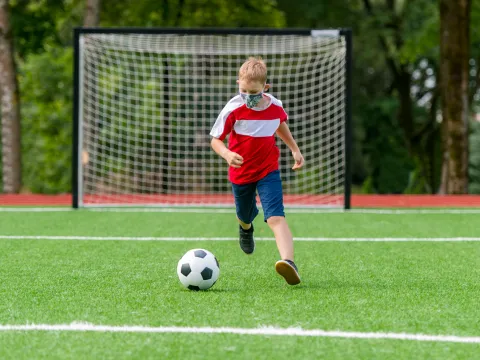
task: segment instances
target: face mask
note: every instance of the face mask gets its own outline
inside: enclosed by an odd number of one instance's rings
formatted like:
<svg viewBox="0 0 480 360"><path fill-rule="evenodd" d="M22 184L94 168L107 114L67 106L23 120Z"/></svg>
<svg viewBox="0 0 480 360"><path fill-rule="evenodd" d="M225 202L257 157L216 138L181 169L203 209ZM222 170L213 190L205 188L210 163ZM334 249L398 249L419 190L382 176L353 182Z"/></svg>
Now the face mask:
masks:
<svg viewBox="0 0 480 360"><path fill-rule="evenodd" d="M261 100L263 96L263 91L257 94L252 94L240 93L241 96L247 107L250 108L256 107Z"/></svg>

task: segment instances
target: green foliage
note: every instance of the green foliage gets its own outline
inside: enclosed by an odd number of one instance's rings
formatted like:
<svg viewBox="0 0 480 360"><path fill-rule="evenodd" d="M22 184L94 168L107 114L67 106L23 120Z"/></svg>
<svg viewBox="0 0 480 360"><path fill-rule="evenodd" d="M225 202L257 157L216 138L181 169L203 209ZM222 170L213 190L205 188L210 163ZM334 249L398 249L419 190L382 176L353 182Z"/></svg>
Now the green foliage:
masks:
<svg viewBox="0 0 480 360"><path fill-rule="evenodd" d="M438 58L439 54L439 34L440 24L439 7L437 1L427 0L408 1L406 22L404 30L405 40L400 56L403 62L412 62L416 60L420 57ZM478 53L478 44L480 40L480 31L478 24L480 21L480 1L472 1L471 10L471 20L470 37L472 45L472 56L476 57Z"/></svg>
<svg viewBox="0 0 480 360"><path fill-rule="evenodd" d="M144 1L133 4L126 5L126 1L103 0L101 22L102 26L159 26L206 27L281 27L285 25L284 17L281 11L276 8L275 0L265 0L261 1L255 0L234 1L226 0L178 0Z"/></svg>
<svg viewBox="0 0 480 360"><path fill-rule="evenodd" d="M28 56L24 62L20 64L19 80L21 93L22 125L23 184L25 188L33 192L48 193L70 192L71 170L72 117L72 49L53 47L40 54Z"/></svg>
<svg viewBox="0 0 480 360"><path fill-rule="evenodd" d="M418 0L414 1L400 0L387 1L381 0L346 0L333 2L301 0L296 1L278 0L279 7L284 11L288 26L335 27L351 27L354 35L353 106L354 141L353 148L353 180L355 184L364 183L364 191L379 192L435 192L439 185L441 164L440 137L439 126L434 120L440 107L438 99L439 15L438 2L434 0ZM401 70L412 78L411 90L413 125L398 116L397 107L391 106L389 111L381 111L385 102L398 103L400 99L398 74ZM478 59L480 49L478 42L480 35L477 24L480 17L480 3L472 1L472 57ZM367 136L376 127L389 131L379 131L374 138ZM400 130L401 124L407 124L404 128L412 129L412 134ZM472 67L478 69L478 61ZM402 90L405 99L405 90L405 86Z"/></svg>
<svg viewBox="0 0 480 360"><path fill-rule="evenodd" d="M366 180L364 191L370 193L403 193L408 186L410 174L414 167L403 144L403 139L400 130L392 120L391 114L396 112L398 105L394 98L382 98L375 101L370 104L366 105L362 112L364 115L362 124L364 131L362 144L362 152L366 160L370 176Z"/></svg>
<svg viewBox="0 0 480 360"><path fill-rule="evenodd" d="M418 0L414 2L410 1L405 10L406 16L404 22L404 27L403 31L404 37L404 43L400 51L399 57L402 63L412 63L416 61L420 58L438 58L439 54L439 9L436 1L428 0Z"/></svg>
<svg viewBox="0 0 480 360"><path fill-rule="evenodd" d="M12 1L12 14L17 51L20 56L19 73L19 80L21 92L22 112L23 182L26 189L33 192L54 193L70 191L71 172L72 64L72 49L60 47L70 41L72 28L75 24L79 25L84 4L81 0L67 0L61 1L41 0L29 2L25 0ZM261 26L278 27L284 25L283 13L275 9L275 1L260 2L252 0L236 3L225 0L206 1L178 0L165 0L161 7L155 2L140 2L127 5L125 1L102 1L102 26L228 26ZM112 132L110 127L105 126L99 136L99 145L116 146L121 143L117 138L123 134ZM111 73L108 79L99 79L99 83L112 90L112 95L125 89L117 74ZM125 169L123 164L110 162L106 154L105 169L98 169L112 174L139 169ZM146 79L145 86L161 87L162 83L153 83ZM147 118L138 122L160 127L162 124L150 124ZM118 119L129 129L130 121L126 119ZM144 104L149 108L156 109L155 104ZM161 141L145 137L144 141ZM141 129L130 129L137 132Z"/></svg>
<svg viewBox="0 0 480 360"><path fill-rule="evenodd" d="M231 27L273 27L352 28L354 32L353 111L354 134L353 157L353 182L368 192L393 193L425 191L425 176L420 159L409 152L397 119L398 99L394 79L385 59L388 52L396 65L405 65L412 74L420 72L422 76L412 82L418 89L414 96L430 96L437 85L439 13L437 0L395 0L391 10L385 0L370 0L374 15L368 15L362 0L317 1L313 0L247 0L243 1L217 0L161 0L155 1L101 0L100 25L108 27L134 26ZM37 192L61 192L70 190L71 102L71 51L66 48L71 45L72 27L81 25L85 1L81 0L11 0L11 21L19 62L22 115L24 187ZM471 136L470 163L471 192L480 192L479 128L474 123ZM472 1L471 24L472 68L477 70L480 57L480 1ZM415 131L428 122L429 100L420 104L416 97L414 101ZM117 144L119 134L110 133L106 126L98 138L102 144ZM433 153L434 177L438 178L441 158L436 141ZM115 91L121 91L121 80L112 75L109 79L102 79ZM109 172L119 172L122 165L106 162ZM379 36L386 38L387 54L380 44ZM425 85L427 79L435 79L432 89ZM428 59L428 68L420 68L423 59ZM298 181L302 181L310 175L305 173ZM161 86L161 84L150 83L145 86ZM423 74L433 69L435 73L428 75ZM143 141L159 141L146 137ZM119 119L124 125L128 119ZM156 127L163 124L149 124Z"/></svg>
<svg viewBox="0 0 480 360"><path fill-rule="evenodd" d="M11 23L14 39L16 52L22 58L32 53L41 53L47 50L47 46L56 46L69 44L72 37L72 27L81 25L81 18L83 14L84 0L11 0Z"/></svg>
<svg viewBox="0 0 480 360"><path fill-rule="evenodd" d="M392 90L393 77L386 63L384 51L380 45L379 34L385 35L389 40L390 30L380 29L381 23L389 21L389 15L382 2L372 2L375 9L375 17L369 16L365 10L362 1L356 0L328 2L324 1L298 1L278 0L279 7L285 12L288 26L308 26L320 28L337 27L348 27L353 29L354 60L352 93L353 103L353 124L352 179L354 184L363 184L362 192L401 193L407 190L411 171L413 171L414 163L406 149L405 143L396 118L398 107L398 96ZM399 3L398 12L407 11ZM396 58L399 63L399 55L395 54Z"/></svg>
<svg viewBox="0 0 480 360"><path fill-rule="evenodd" d="M471 131L469 139L470 143L469 154L469 193L476 194L480 194L480 122L475 122L471 124Z"/></svg>

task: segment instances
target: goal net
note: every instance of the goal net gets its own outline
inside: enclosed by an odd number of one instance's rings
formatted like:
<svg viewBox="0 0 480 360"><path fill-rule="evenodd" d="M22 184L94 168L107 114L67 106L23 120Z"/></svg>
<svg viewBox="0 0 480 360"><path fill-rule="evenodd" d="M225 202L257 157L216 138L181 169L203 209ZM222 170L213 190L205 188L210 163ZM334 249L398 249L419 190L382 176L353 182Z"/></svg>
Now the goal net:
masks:
<svg viewBox="0 0 480 360"><path fill-rule="evenodd" d="M279 161L286 206L324 207L343 207L348 201L346 130L347 126L347 40L341 31L254 32L240 31L229 32L187 31L176 33L152 29L143 31L98 29L76 29L76 87L74 163L74 206L177 206L233 206L227 163L211 149L209 133L219 113L228 101L238 93L237 77L239 67L250 56L261 56L267 64L270 93L282 101L289 118L288 124L306 160L305 168L297 172L291 171L294 161L288 148L277 138L281 155Z"/></svg>

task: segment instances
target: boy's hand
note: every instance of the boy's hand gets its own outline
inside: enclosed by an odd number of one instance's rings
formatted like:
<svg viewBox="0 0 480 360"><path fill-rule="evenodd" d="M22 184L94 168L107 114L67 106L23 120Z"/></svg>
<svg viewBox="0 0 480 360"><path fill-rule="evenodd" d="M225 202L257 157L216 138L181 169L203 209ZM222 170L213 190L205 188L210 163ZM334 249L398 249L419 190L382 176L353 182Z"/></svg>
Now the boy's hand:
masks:
<svg viewBox="0 0 480 360"><path fill-rule="evenodd" d="M243 163L243 157L236 153L231 151L228 151L225 155L225 159L230 166L236 168L240 168Z"/></svg>
<svg viewBox="0 0 480 360"><path fill-rule="evenodd" d="M296 170L302 168L304 164L304 160L303 156L300 151L296 152L292 152L293 157L295 161L295 163L293 167L292 166L292 170Z"/></svg>

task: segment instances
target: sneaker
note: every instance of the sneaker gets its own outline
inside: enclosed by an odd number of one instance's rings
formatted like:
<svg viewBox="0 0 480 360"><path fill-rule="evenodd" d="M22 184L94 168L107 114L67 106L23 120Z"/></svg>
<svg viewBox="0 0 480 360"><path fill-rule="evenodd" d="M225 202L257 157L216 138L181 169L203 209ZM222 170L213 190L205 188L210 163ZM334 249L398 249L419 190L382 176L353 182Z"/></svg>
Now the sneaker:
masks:
<svg viewBox="0 0 480 360"><path fill-rule="evenodd" d="M296 285L300 283L301 282L300 277L298 273L298 270L294 262L290 260L281 260L276 262L275 267L276 272L284 278L289 285Z"/></svg>
<svg viewBox="0 0 480 360"><path fill-rule="evenodd" d="M253 224L251 224L251 228L248 230L244 230L239 224L239 240L240 246L244 253L248 254L252 254L253 253L255 248L255 244L253 234L254 231Z"/></svg>

